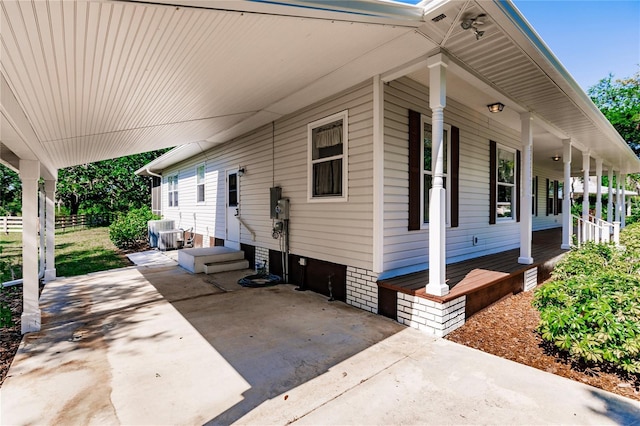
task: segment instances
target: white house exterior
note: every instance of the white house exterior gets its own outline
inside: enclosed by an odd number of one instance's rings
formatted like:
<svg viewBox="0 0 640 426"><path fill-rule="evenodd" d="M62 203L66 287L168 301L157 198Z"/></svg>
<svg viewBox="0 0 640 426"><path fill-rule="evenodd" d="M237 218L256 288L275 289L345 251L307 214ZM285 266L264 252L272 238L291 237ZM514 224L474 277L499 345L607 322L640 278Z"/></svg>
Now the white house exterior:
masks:
<svg viewBox="0 0 640 426"><path fill-rule="evenodd" d="M639 172L640 162L510 1L425 1L416 6L369 0L344 4L322 1L251 2L145 1L133 2L85 1L69 9L65 1L57 8L26 7L17 1L4 1L3 19L13 24L10 32L3 27L2 97L3 117L2 162L20 171L24 183L42 176L54 184L57 168L170 146L181 145L137 172L161 178L161 216L197 233L196 244L205 247L218 244L247 249L256 261L270 256L270 267L277 271L282 239L273 239L274 222L270 214L270 188L278 187L290 202L289 247L292 282L302 267L319 292L330 279L338 297L353 305L377 313L378 279L429 269L426 293L436 299L398 299L416 310L437 310L436 325L421 327L439 336L458 326L465 299L437 302L447 295L446 268L451 263L519 247L518 262L531 265L531 231L564 227L563 247L570 244L569 197L561 197L571 177ZM77 32L85 35L81 48L69 48L66 62L38 53L74 44L60 22L57 10L74 17ZM24 331L38 330L37 277L25 272L25 316ZM35 189L25 185L24 215L37 217ZM37 256L25 246L25 270L37 269ZM44 40L31 33L40 24L54 28ZM54 83L39 102L35 93L47 78ZM25 222L26 239L35 238L36 230ZM499 102L502 112L490 113L488 106ZM87 75L81 84L75 84L72 75Z"/></svg>

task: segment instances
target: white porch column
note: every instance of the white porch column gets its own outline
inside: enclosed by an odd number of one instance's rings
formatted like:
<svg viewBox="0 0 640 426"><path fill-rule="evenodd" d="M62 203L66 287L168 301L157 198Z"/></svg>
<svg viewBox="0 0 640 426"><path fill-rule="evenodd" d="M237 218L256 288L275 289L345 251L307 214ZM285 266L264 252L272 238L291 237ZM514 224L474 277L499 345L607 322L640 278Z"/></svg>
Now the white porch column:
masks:
<svg viewBox="0 0 640 426"><path fill-rule="evenodd" d="M523 149L523 169L521 186L523 189L521 196L520 204L522 209L519 213L520 217L520 255L518 259L518 263L523 264L533 264L532 251L532 219L531 212L532 208L531 204L532 186L531 188L532 174L532 145L533 141L532 130L532 115L529 113L524 113L520 115L521 123L521 141Z"/></svg>
<svg viewBox="0 0 640 426"><path fill-rule="evenodd" d="M582 217L584 221L588 221L589 217L589 187L590 165L590 154L588 150L583 152L583 194L582 213Z"/></svg>
<svg viewBox="0 0 640 426"><path fill-rule="evenodd" d="M607 222L612 223L614 219L613 204L613 169L610 165L608 168L608 189L607 212Z"/></svg>
<svg viewBox="0 0 640 426"><path fill-rule="evenodd" d="M45 272L44 281L52 281L56 279L55 258L55 196L56 180L45 180L46 211L45 213L46 217L45 232L46 236L45 251Z"/></svg>
<svg viewBox="0 0 640 426"><path fill-rule="evenodd" d="M429 215L429 282L426 287L426 293L440 296L448 294L449 290L446 280L446 192L443 181L444 161L443 127L444 121L444 115L443 111L446 105L446 70L449 60L445 55L440 53L428 58L427 64L430 75L430 90L429 106L432 112L432 158L433 184L430 192Z"/></svg>
<svg viewBox="0 0 640 426"><path fill-rule="evenodd" d="M602 185L602 173L603 163L602 159L597 158L596 161L596 202L595 206L596 210L596 215L595 215L597 219L602 219L602 198L601 200L602 195L601 191Z"/></svg>
<svg viewBox="0 0 640 426"><path fill-rule="evenodd" d="M621 212L621 216L620 225L621 229L625 227L626 226L625 221L626 223L626 174L621 174L621 202L620 206Z"/></svg>
<svg viewBox="0 0 640 426"><path fill-rule="evenodd" d="M561 248L567 250L571 248L571 242L573 231L573 222L571 210L571 170L572 152L571 139L563 140L563 152L564 174L563 213L562 219L563 233Z"/></svg>
<svg viewBox="0 0 640 426"><path fill-rule="evenodd" d="M590 165L590 155L588 150L583 152L583 191L582 214L583 223L582 226L582 240L580 243L591 240L591 237L589 233L590 229L587 224L589 220L589 187Z"/></svg>
<svg viewBox="0 0 640 426"><path fill-rule="evenodd" d="M20 175L22 186L23 248L23 312L21 318L21 330L22 334L39 331L41 324L41 313L39 308L38 247L39 243L38 234L38 181L40 177L40 162L31 160L20 160Z"/></svg>
<svg viewBox="0 0 640 426"><path fill-rule="evenodd" d="M616 191L615 214L615 222L621 222L621 184L620 186L621 180L621 176L620 172L616 172Z"/></svg>

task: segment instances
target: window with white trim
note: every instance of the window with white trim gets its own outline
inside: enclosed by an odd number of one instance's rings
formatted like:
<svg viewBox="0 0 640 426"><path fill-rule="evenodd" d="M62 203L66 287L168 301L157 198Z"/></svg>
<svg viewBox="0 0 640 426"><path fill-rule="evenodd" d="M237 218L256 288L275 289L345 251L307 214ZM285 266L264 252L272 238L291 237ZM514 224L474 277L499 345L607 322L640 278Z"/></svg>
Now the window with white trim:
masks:
<svg viewBox="0 0 640 426"><path fill-rule="evenodd" d="M308 124L308 201L346 201L347 195L347 175L348 129L348 111L344 111Z"/></svg>
<svg viewBox="0 0 640 426"><path fill-rule="evenodd" d="M167 177L168 189L168 207L178 207L178 174L175 175L171 175Z"/></svg>
<svg viewBox="0 0 640 426"><path fill-rule="evenodd" d="M432 168L433 159L432 158L432 131L431 118L423 116L422 125L422 130L423 140L421 157L423 158L423 178L421 183L423 187L421 192L422 198L422 216L424 225L429 223L429 209L430 191L432 187L434 170ZM443 185L446 191L446 224L450 225L450 196L449 173L448 166L450 163L449 153L450 141L450 126L444 123L443 136L443 154L444 158L443 171Z"/></svg>
<svg viewBox="0 0 640 426"><path fill-rule="evenodd" d="M516 151L502 147L497 147L497 177L496 181L497 187L497 220L502 221L515 219L516 197L516 184L515 180L516 172Z"/></svg>
<svg viewBox="0 0 640 426"><path fill-rule="evenodd" d="M205 202L205 164L201 164L196 167L196 198L197 196L196 202L201 203Z"/></svg>

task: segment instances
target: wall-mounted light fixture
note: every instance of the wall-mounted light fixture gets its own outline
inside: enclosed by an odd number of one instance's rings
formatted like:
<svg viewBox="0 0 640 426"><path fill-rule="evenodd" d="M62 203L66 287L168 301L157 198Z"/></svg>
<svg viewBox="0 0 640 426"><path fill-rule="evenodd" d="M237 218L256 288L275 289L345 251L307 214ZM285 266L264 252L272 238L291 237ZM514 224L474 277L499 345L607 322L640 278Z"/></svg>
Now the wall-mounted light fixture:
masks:
<svg viewBox="0 0 640 426"><path fill-rule="evenodd" d="M553 161L557 161L556 162L560 160L561 158L560 156L556 154L557 155L555 155L552 157L551 157Z"/></svg>
<svg viewBox="0 0 640 426"><path fill-rule="evenodd" d="M241 169L240 167L237 173L238 176L241 177L245 174L246 170L245 172L245 167L241 167Z"/></svg>
<svg viewBox="0 0 640 426"><path fill-rule="evenodd" d="M491 113L497 113L503 111L504 107L504 104L497 102L498 103L488 104L487 107Z"/></svg>

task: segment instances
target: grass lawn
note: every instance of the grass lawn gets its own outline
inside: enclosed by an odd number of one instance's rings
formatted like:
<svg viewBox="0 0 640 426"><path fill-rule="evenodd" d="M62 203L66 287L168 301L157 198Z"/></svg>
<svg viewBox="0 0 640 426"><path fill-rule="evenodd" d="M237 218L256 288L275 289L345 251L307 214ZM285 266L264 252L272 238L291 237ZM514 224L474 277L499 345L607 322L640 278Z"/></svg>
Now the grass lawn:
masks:
<svg viewBox="0 0 640 426"><path fill-rule="evenodd" d="M56 275L60 277L66 277L128 266L129 264L126 258L119 254L117 249L110 240L108 227L93 228L76 230L56 231ZM20 266L22 262L22 234L18 233L0 234L0 278L2 282L12 279L11 267L5 267L4 263L12 264L16 279L21 277Z"/></svg>

